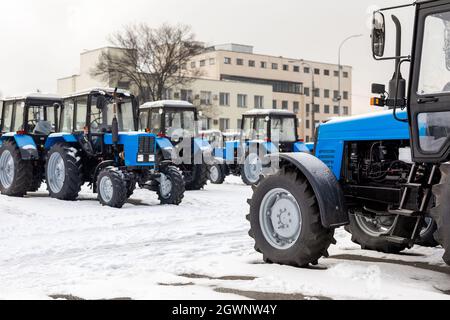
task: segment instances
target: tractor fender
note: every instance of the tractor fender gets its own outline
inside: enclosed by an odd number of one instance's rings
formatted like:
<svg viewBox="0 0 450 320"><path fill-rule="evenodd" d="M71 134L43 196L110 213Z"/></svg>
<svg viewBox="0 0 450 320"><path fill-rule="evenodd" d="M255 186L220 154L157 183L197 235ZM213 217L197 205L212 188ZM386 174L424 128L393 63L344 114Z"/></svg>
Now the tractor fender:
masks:
<svg viewBox="0 0 450 320"><path fill-rule="evenodd" d="M32 160L39 159L39 153L36 144L31 136L13 133L5 133L0 139L1 145L5 141L14 139L17 146L19 148L22 160Z"/></svg>
<svg viewBox="0 0 450 320"><path fill-rule="evenodd" d="M164 160L171 160L172 158L172 154L174 147L171 141L167 138L158 137L156 140L157 148L160 149Z"/></svg>
<svg viewBox="0 0 450 320"><path fill-rule="evenodd" d="M54 133L49 135L46 141L45 145L45 149L48 150L54 145L57 143L61 142L74 143L78 143L78 140L76 136L72 134L66 133Z"/></svg>
<svg viewBox="0 0 450 320"><path fill-rule="evenodd" d="M335 228L349 224L349 219L342 188L332 171L319 159L307 153L284 153L286 154L271 155L268 157L279 157L280 164L280 168L289 164L294 166L305 176L312 188L317 199L320 211L322 225L326 228Z"/></svg>

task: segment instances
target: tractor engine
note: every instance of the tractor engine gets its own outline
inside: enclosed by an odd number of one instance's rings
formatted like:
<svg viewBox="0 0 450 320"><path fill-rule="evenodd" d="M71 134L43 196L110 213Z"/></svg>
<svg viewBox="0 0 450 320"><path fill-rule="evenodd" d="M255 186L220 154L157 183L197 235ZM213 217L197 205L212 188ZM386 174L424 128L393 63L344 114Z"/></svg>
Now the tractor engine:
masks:
<svg viewBox="0 0 450 320"><path fill-rule="evenodd" d="M357 185L384 186L398 187L402 184L406 183L412 165L409 146L409 141L373 141L365 142L352 142L347 145L347 161L346 172L344 173L347 183Z"/></svg>

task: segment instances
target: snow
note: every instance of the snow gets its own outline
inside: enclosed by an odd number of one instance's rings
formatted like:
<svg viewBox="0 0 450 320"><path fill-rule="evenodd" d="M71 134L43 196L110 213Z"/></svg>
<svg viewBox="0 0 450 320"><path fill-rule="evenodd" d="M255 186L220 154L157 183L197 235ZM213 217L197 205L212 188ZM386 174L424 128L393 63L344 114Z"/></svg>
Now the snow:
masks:
<svg viewBox="0 0 450 320"><path fill-rule="evenodd" d="M320 260L319 266L307 270L284 266L263 264L261 255L253 250L254 242L248 235L249 226L244 216L248 213L247 199L253 192L236 177L229 177L224 185L208 185L203 191L188 192L181 206L160 206L156 194L139 189L122 209L103 208L88 188L84 188L77 202L64 202L48 198L45 187L23 199L0 196L0 299L50 299L54 297L76 296L85 299L107 299L120 298L143 299L251 299L251 293L266 293L275 298L283 294L294 294L314 299L449 299L450 271L441 261L442 249L417 247L400 256L364 251L350 241L349 235L341 229L335 234L339 244L330 248L331 258Z"/></svg>

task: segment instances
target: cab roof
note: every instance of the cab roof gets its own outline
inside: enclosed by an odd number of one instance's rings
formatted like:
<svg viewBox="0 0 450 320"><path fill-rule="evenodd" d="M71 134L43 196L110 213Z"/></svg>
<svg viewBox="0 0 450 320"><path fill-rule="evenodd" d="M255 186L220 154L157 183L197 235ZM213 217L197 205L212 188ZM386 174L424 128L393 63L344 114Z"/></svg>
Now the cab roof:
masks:
<svg viewBox="0 0 450 320"><path fill-rule="evenodd" d="M266 109L255 109L244 113L244 116L297 116L293 112L286 110Z"/></svg>
<svg viewBox="0 0 450 320"><path fill-rule="evenodd" d="M115 90L114 88L99 88L93 87L95 88L91 88L78 92L74 93L64 96L64 99L75 97L92 94L113 94ZM130 92L126 90L122 89L118 89L117 92L118 94L126 96L132 96Z"/></svg>
<svg viewBox="0 0 450 320"><path fill-rule="evenodd" d="M31 103L40 104L46 104L61 103L62 101L62 97L58 95L54 94L35 93L31 93L23 96L12 97L8 97L1 100L6 102L13 101L24 101L29 104Z"/></svg>
<svg viewBox="0 0 450 320"><path fill-rule="evenodd" d="M160 101L148 102L140 106L140 109L148 109L165 107L180 108L191 108L195 109L196 107L192 104L186 101L176 100L162 100Z"/></svg>

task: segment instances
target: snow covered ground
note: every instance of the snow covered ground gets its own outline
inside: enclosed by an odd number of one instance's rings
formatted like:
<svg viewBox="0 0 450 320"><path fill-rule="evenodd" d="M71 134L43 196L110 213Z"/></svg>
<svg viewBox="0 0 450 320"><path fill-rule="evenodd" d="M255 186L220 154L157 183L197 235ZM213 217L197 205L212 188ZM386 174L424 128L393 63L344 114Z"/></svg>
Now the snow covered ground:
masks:
<svg viewBox="0 0 450 320"><path fill-rule="evenodd" d="M251 196L251 188L243 185L239 179L232 177L222 186L208 185L204 191L188 192L182 206L159 206L156 195L144 190L138 190L122 210L99 206L95 195L84 189L78 202L62 202L48 198L45 188L23 199L0 196L0 299L43 299L76 297L86 299L107 299L120 298L143 299L384 299L450 299L450 269L441 262L442 250L417 247L400 256L363 251L351 242L348 234L343 230L337 231L338 244L330 249L331 258L321 260L319 266L307 270L261 263L262 257L253 250L253 241L247 234L249 227L245 217L249 208L245 200Z"/></svg>

